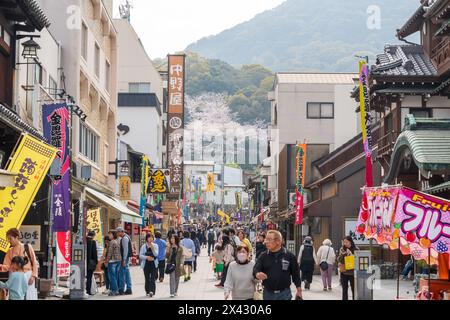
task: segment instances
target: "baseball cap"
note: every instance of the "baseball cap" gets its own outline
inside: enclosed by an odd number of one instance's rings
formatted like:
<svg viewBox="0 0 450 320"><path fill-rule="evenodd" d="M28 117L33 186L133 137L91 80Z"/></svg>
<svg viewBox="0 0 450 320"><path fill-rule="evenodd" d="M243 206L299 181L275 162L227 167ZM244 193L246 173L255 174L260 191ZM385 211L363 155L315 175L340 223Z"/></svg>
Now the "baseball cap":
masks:
<svg viewBox="0 0 450 320"><path fill-rule="evenodd" d="M122 227L118 227L118 229L117 227L115 231L118 232L124 232L124 229Z"/></svg>

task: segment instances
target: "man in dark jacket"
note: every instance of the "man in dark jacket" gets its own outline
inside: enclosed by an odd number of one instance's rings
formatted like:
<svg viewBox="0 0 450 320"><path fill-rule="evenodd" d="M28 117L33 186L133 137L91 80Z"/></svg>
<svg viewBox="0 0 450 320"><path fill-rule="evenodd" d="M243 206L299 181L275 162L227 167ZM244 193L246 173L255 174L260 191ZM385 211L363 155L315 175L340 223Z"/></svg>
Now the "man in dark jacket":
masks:
<svg viewBox="0 0 450 320"><path fill-rule="evenodd" d="M131 276L130 272L129 267L130 260L133 255L132 248L131 239L127 233L126 233L122 227L118 227L116 230L119 238L120 248L122 259L119 271L119 282L118 280L119 288L119 294L132 295L132 287Z"/></svg>
<svg viewBox="0 0 450 320"><path fill-rule="evenodd" d="M267 232L266 243L267 251L261 253L256 262L253 273L256 279L263 281L264 290L263 294L264 300L292 300L292 295L290 287L292 282L294 283L297 289L296 295L298 298L302 298L301 280L300 276L299 267L295 255L282 246L282 236L279 231L271 230Z"/></svg>
<svg viewBox="0 0 450 320"><path fill-rule="evenodd" d="M87 237L87 250L86 254L87 270L87 275L86 290L88 295L93 295L95 294L91 292L92 287L93 275L96 269L98 262L97 248L97 244L95 240L94 239L95 235L95 231L89 231Z"/></svg>

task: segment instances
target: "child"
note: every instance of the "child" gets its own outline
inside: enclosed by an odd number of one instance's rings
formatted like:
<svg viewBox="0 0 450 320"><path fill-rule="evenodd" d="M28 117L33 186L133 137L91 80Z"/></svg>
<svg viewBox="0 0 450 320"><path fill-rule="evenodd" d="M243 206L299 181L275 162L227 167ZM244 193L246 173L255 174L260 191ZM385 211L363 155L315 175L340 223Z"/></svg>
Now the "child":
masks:
<svg viewBox="0 0 450 320"><path fill-rule="evenodd" d="M215 250L212 254L212 256L211 256L215 264L215 272L218 280L222 279L221 278L224 266L224 256L225 254L222 247L220 245L216 245Z"/></svg>
<svg viewBox="0 0 450 320"><path fill-rule="evenodd" d="M8 289L9 293L9 300L24 300L28 289L28 284L23 270L24 266L28 263L28 258L26 257L15 256L11 261L11 265L12 273L10 273L8 281L5 283L0 281L0 289Z"/></svg>

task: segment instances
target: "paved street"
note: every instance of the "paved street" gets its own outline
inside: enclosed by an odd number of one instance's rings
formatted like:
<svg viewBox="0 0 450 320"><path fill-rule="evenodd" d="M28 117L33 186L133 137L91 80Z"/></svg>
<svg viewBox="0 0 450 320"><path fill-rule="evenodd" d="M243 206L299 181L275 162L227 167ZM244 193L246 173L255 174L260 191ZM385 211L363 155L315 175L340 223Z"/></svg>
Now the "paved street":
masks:
<svg viewBox="0 0 450 320"><path fill-rule="evenodd" d="M125 296L110 297L100 294L104 291L104 287L98 289L101 292L89 300L151 300L155 299L166 300L223 300L223 289L219 289L214 286L217 282L214 278L211 266L209 263L206 249L203 249L201 255L198 259L198 271L192 275L191 281L185 283L181 277L178 296L174 298L170 298L169 285L169 279L166 277L163 283L157 283L156 295L152 298L146 297L144 287L144 278L142 270L138 267L131 267L133 286L133 295ZM339 284L337 275L333 277L333 291L329 292L322 291L321 276L315 276L310 291L304 291L304 300L341 300L341 288ZM381 280L381 289L374 291L374 300L394 300L396 296L396 280ZM411 281L401 281L400 285L401 292L400 297L412 299L414 292ZM295 288L292 287L294 293Z"/></svg>

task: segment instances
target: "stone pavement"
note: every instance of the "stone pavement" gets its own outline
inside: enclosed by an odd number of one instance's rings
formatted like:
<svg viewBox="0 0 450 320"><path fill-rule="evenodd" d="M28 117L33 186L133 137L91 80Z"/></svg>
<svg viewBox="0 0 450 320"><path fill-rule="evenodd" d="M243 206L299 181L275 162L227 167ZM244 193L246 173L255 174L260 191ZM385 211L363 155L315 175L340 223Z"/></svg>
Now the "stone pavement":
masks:
<svg viewBox="0 0 450 320"><path fill-rule="evenodd" d="M169 278L166 276L163 283L157 282L156 295L152 298L146 297L144 287L144 276L140 267L131 267L131 272L133 288L133 295L110 297L101 294L105 288L99 288L99 293L88 300L195 300L223 300L223 289L217 288L213 285L218 282L215 278L207 254L206 249L203 249L198 261L198 267L197 272L192 274L190 281L186 282L181 278L177 297L171 298L169 290ZM321 276L315 276L310 290L302 292L304 300L340 300L342 293L339 281L338 276L333 276L333 291L324 292L322 289ZM396 297L396 280L380 280L380 289L374 290L374 300L394 300ZM400 281L400 297L404 299L413 299L414 291L411 281ZM296 289L292 286L293 295Z"/></svg>

